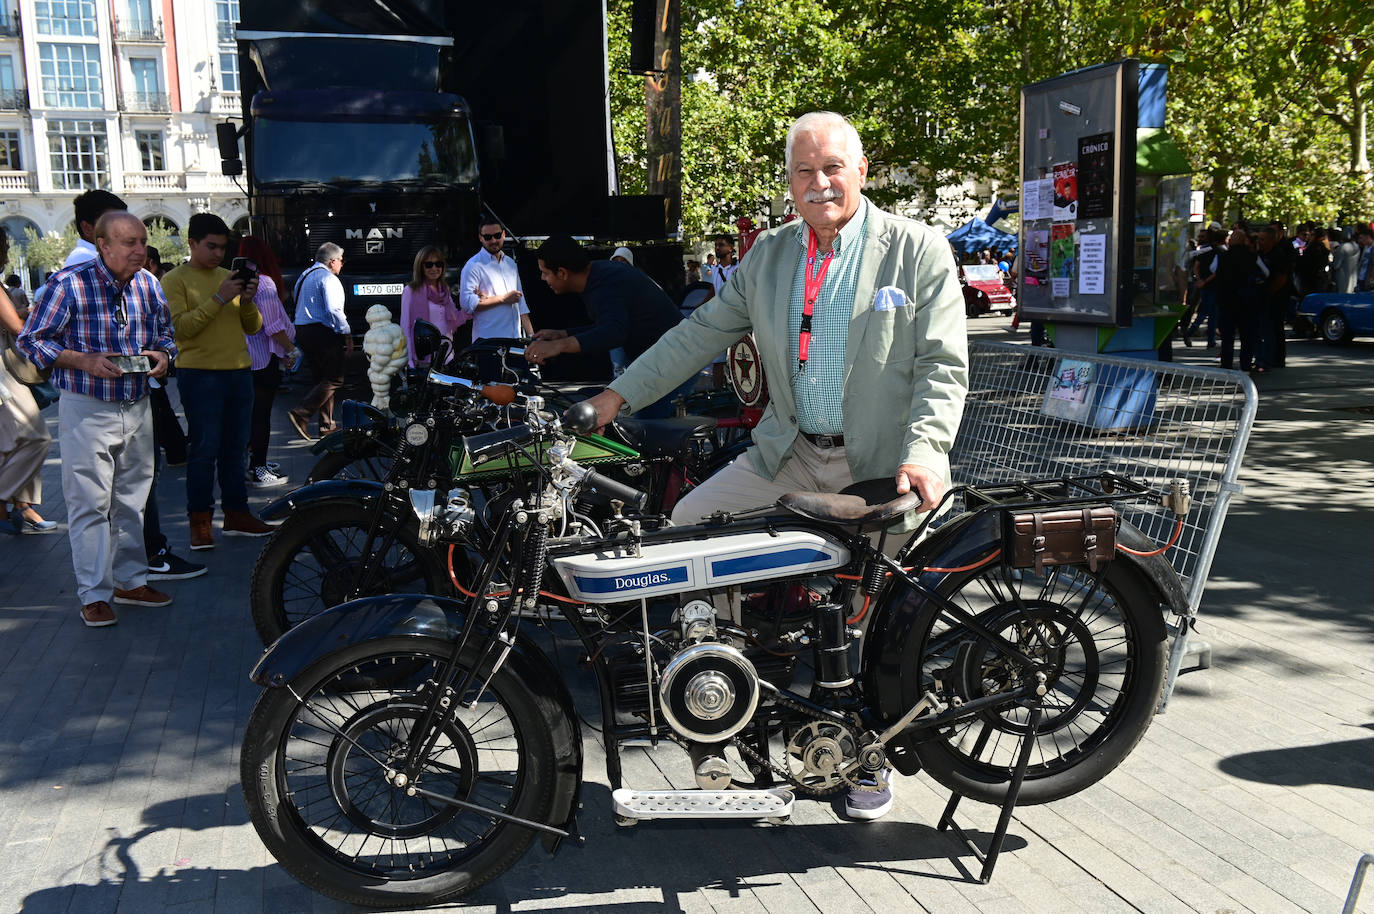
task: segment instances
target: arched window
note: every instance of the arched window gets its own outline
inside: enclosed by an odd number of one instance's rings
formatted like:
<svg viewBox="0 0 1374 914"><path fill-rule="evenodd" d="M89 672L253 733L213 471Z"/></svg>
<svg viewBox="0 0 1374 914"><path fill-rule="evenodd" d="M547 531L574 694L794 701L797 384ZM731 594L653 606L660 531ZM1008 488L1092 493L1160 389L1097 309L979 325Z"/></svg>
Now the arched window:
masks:
<svg viewBox="0 0 1374 914"><path fill-rule="evenodd" d="M10 251L8 263L4 268L4 276L0 277L0 281L12 273L18 275L25 290L31 294L44 280L44 271L27 260L24 247L31 232L38 237L43 233L37 224L22 216L9 216L0 221L0 227L10 238Z"/></svg>

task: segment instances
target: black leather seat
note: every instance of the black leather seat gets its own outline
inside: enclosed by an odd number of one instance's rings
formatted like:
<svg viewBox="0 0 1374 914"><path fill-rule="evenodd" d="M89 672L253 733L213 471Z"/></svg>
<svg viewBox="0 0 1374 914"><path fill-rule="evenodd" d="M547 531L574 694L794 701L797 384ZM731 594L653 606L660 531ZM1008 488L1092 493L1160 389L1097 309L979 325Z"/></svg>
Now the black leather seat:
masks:
<svg viewBox="0 0 1374 914"><path fill-rule="evenodd" d="M647 420L625 418L613 422L614 437L639 451L644 458L675 457L695 435L715 430L716 418L701 416L687 416Z"/></svg>
<svg viewBox="0 0 1374 914"><path fill-rule="evenodd" d="M805 518L845 525L865 526L890 522L921 504L921 496L915 490L901 495L897 493L894 478L880 478L855 483L838 493L793 492L784 494L777 502L782 507Z"/></svg>

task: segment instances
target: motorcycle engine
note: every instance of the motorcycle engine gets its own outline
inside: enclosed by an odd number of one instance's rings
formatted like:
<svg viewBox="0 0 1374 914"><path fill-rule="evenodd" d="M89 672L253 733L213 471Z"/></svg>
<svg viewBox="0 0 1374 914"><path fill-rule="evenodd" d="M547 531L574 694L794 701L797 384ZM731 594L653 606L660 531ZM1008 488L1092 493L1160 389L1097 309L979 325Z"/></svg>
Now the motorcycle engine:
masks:
<svg viewBox="0 0 1374 914"><path fill-rule="evenodd" d="M679 735L692 742L715 743L726 741L748 725L758 705L762 680L782 689L790 685L796 658L763 649L745 630L718 622L714 608L704 601L693 601L677 610L674 627L653 633L654 711ZM619 715L647 720L650 710L650 691L642 642L637 640L608 649L607 660Z"/></svg>

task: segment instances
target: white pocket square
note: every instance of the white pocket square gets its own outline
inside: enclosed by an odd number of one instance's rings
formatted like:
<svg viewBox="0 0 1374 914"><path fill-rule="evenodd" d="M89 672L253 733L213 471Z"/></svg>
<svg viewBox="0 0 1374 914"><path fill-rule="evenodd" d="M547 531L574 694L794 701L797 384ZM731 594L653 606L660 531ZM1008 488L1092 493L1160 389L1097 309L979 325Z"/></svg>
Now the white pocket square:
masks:
<svg viewBox="0 0 1374 914"><path fill-rule="evenodd" d="M878 290L875 298L874 311L890 311L907 305L907 300L905 294L900 288L893 286L887 286Z"/></svg>

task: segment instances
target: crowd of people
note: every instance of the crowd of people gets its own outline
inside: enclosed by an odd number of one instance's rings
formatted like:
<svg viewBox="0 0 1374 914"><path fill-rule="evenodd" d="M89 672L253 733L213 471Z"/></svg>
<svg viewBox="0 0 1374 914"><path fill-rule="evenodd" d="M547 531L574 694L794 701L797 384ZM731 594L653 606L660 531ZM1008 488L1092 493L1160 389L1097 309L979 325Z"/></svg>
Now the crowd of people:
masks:
<svg viewBox="0 0 1374 914"><path fill-rule="evenodd" d="M1304 296L1316 293L1374 291L1374 229L1367 223L1343 229L1327 229L1310 222L1299 225L1295 237L1289 237L1284 223L1276 219L1262 226L1234 223L1228 233L1219 222L1211 222L1198 236L1183 264L1187 277L1187 305L1179 330L1185 345L1192 346L1192 337L1205 327L1207 349L1218 348L1220 366L1231 370L1236 364L1235 343L1239 337L1239 369L1263 374L1286 366L1287 324L1302 330L1295 306Z"/></svg>

